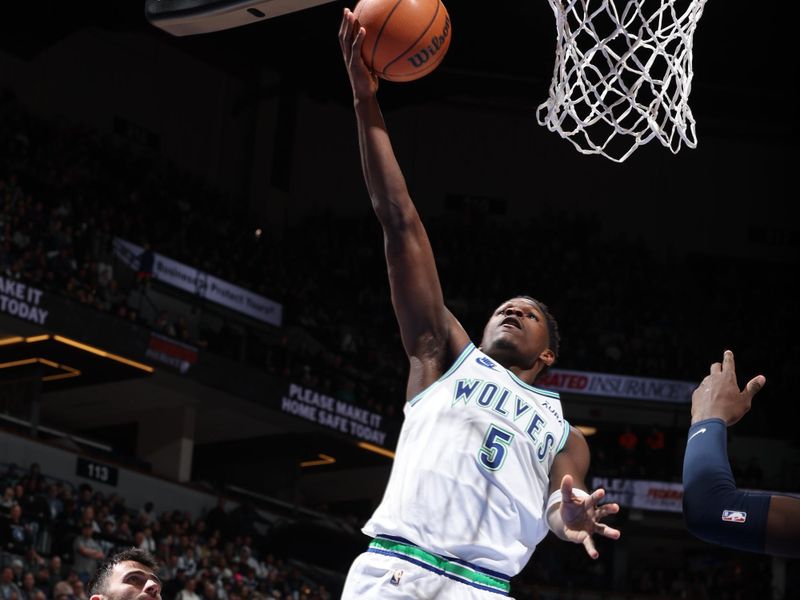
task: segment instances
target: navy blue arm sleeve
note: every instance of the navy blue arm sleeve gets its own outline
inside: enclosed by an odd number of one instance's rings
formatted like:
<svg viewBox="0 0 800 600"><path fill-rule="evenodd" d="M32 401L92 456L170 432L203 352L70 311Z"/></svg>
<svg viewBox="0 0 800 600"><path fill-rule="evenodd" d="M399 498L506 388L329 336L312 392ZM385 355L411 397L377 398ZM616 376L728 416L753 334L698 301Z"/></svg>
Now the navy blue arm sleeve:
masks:
<svg viewBox="0 0 800 600"><path fill-rule="evenodd" d="M767 520L771 496L767 494L742 492L737 489L727 456L727 427L722 419L708 419L691 425L688 436L683 468L683 513L689 531L700 539L732 548L756 552L764 552Z"/></svg>

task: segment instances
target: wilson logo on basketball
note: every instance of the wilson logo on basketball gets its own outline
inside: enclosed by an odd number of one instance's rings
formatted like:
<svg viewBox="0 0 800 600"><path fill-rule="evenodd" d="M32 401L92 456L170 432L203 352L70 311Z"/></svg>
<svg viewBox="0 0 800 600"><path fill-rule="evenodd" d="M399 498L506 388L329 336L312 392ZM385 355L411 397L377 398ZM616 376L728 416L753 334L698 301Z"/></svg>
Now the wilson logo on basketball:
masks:
<svg viewBox="0 0 800 600"><path fill-rule="evenodd" d="M450 32L450 20L448 16L445 20L444 27L441 34L432 36L430 44L425 48L423 48L418 52L406 58L414 68L418 68L425 64L431 58L436 55L439 50L444 46Z"/></svg>

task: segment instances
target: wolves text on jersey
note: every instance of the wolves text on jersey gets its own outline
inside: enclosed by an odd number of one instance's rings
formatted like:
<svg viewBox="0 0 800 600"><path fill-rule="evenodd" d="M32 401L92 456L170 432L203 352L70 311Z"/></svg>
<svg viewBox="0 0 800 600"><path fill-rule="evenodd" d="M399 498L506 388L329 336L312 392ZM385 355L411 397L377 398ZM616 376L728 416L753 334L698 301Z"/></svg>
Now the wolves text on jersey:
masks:
<svg viewBox="0 0 800 600"><path fill-rule="evenodd" d="M554 448L556 441L556 435L551 431L543 431L547 423L532 404L509 389L500 386L494 382L476 378L471 379L458 379L455 383L452 405L455 409L462 401L466 407L474 398L476 406L499 415L514 424L522 418L524 425L518 425L527 435L536 448L536 455L539 461L543 461Z"/></svg>

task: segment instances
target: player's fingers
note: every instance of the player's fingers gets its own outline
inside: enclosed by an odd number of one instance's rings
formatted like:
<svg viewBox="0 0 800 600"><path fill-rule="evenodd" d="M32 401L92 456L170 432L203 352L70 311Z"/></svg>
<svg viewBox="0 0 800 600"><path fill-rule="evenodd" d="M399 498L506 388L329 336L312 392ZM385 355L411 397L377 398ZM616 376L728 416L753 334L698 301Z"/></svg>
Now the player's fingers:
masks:
<svg viewBox="0 0 800 600"><path fill-rule="evenodd" d="M711 364L710 370L710 374L713 375L722 371L722 367L721 363L717 362Z"/></svg>
<svg viewBox="0 0 800 600"><path fill-rule="evenodd" d="M355 19L354 13L349 9L345 9L344 15L342 23L342 31L345 40L349 40L352 30Z"/></svg>
<svg viewBox="0 0 800 600"><path fill-rule="evenodd" d="M762 375L758 375L752 379L748 382L743 393L751 400L755 394L759 392L762 389L766 382L766 378Z"/></svg>
<svg viewBox="0 0 800 600"><path fill-rule="evenodd" d="M605 491L601 488L592 492L591 495L587 499L586 504L587 508L590 507L596 507L599 502L605 495Z"/></svg>
<svg viewBox="0 0 800 600"><path fill-rule="evenodd" d="M350 47L350 38L352 26L352 21L349 9L345 8L340 27L339 36L340 45L343 51Z"/></svg>
<svg viewBox="0 0 800 600"><path fill-rule="evenodd" d="M597 524L595 527L595 532L598 534L610 539L614 539L615 540L620 538L621 532L617 529L611 527L604 524Z"/></svg>
<svg viewBox="0 0 800 600"><path fill-rule="evenodd" d="M598 507L595 512L596 518L598 520L606 517L606 516L618 513L620 509L619 505L616 503L610 503Z"/></svg>
<svg viewBox="0 0 800 600"><path fill-rule="evenodd" d="M356 26L358 26L358 30L354 39L353 44L353 55L361 57L361 49L364 40L366 36L366 30L362 27L356 21Z"/></svg>
<svg viewBox="0 0 800 600"><path fill-rule="evenodd" d="M722 371L735 373L735 362L733 352L730 350L725 350L723 354Z"/></svg>
<svg viewBox="0 0 800 600"><path fill-rule="evenodd" d="M599 554L595 547L592 537L588 534L583 541L584 546L588 555L593 559L598 559Z"/></svg>
<svg viewBox="0 0 800 600"><path fill-rule="evenodd" d="M573 480L571 475L567 474L563 476L561 483L561 488L562 502L564 502L572 497Z"/></svg>

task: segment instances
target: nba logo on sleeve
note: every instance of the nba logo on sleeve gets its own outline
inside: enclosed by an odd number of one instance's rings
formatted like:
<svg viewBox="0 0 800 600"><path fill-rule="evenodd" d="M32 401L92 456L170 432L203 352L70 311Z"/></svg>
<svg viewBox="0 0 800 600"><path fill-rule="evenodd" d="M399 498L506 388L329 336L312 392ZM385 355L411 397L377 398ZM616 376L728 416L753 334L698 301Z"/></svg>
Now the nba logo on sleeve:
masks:
<svg viewBox="0 0 800 600"><path fill-rule="evenodd" d="M747 513L742 511L728 510L724 510L721 517L723 521L731 522L736 523L743 523L746 521Z"/></svg>

